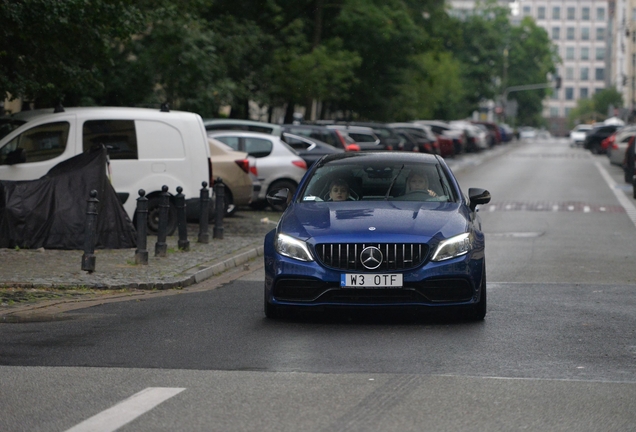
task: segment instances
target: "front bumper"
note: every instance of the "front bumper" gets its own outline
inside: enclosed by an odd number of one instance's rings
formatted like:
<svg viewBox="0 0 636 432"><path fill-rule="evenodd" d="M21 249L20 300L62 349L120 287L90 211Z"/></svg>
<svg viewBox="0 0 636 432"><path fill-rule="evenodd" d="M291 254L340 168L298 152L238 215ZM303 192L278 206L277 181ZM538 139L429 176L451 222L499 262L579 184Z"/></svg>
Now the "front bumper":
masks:
<svg viewBox="0 0 636 432"><path fill-rule="evenodd" d="M324 266L316 262L303 262L282 256L274 251L273 247L268 247L266 242L264 257L265 263L265 298L268 303L279 306L312 307L342 306L351 307L414 306L436 307L473 305L479 301L484 265L483 250L475 251L463 256L438 263L427 261L416 269L392 271L387 273L401 273L403 277L403 288L345 288L340 286L341 274L346 273L364 273L362 272L335 270Z"/></svg>

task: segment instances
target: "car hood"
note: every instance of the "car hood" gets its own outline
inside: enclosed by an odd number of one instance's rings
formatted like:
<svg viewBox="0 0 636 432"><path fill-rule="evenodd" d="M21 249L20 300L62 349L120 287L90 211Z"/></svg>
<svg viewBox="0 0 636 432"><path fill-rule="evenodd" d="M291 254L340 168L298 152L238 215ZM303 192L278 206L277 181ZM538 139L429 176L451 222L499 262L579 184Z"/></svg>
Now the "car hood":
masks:
<svg viewBox="0 0 636 432"><path fill-rule="evenodd" d="M427 242L433 238L447 238L468 231L469 209L458 203L377 201L334 202L305 202L292 204L283 215L278 226L278 231L314 243L412 242L417 243Z"/></svg>

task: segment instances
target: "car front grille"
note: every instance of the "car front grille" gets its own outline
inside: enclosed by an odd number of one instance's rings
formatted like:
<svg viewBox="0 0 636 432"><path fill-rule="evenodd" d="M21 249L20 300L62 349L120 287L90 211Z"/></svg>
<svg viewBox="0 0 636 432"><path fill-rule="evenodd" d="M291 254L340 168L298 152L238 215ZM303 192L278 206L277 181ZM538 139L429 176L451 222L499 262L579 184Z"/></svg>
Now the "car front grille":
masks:
<svg viewBox="0 0 636 432"><path fill-rule="evenodd" d="M377 247L382 254L382 261L379 267L372 270L378 272L393 270L406 270L418 267L425 261L429 250L428 245L424 244L410 243L375 243L371 244L353 243L329 243L327 244L319 244L314 247L319 261L323 266L341 270L354 270L365 271L367 270L362 264L360 257L361 252L367 247L372 246Z"/></svg>

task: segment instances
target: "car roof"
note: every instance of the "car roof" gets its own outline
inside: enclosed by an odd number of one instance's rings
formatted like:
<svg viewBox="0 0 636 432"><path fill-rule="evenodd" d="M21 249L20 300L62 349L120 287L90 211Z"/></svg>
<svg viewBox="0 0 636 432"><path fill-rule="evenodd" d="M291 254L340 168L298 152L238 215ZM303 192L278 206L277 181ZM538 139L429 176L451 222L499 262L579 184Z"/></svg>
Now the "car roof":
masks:
<svg viewBox="0 0 636 432"><path fill-rule="evenodd" d="M377 161L383 161L391 163L402 162L411 164L414 163L433 163L438 162L441 160L435 155L424 153L419 153L392 151L385 151L381 152L371 151L365 151L363 152L347 152L332 154L324 157L321 162L321 165L327 163L337 160L351 158L355 158L362 163Z"/></svg>
<svg viewBox="0 0 636 432"><path fill-rule="evenodd" d="M159 114L164 115L190 116L196 114L184 111L163 111L159 109L149 108L127 107L66 107L61 111L56 113L54 108L21 111L10 116L13 118L26 121L30 121L47 116L53 117L57 115L70 114L76 115L79 118L87 118L108 116L109 117L120 115L131 117L155 119Z"/></svg>
<svg viewBox="0 0 636 432"><path fill-rule="evenodd" d="M243 130L266 133L279 136L282 130L280 125L272 123L238 119L204 119L203 121L204 125L208 131L213 130ZM270 133L266 131L270 129Z"/></svg>

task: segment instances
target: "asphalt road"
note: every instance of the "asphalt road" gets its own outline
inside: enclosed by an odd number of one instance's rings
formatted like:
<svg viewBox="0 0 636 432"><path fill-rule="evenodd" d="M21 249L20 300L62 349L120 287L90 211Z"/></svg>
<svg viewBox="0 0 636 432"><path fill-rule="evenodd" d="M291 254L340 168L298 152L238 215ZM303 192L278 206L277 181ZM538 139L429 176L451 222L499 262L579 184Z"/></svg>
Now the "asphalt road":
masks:
<svg viewBox="0 0 636 432"><path fill-rule="evenodd" d="M127 431L185 430L218 431L403 431L440 430L626 431L636 429L636 323L633 266L636 237L636 209L618 167L609 166L607 158L568 147L567 142L552 140L513 145L493 158L470 156L453 163L463 188L484 187L491 191L494 201L480 210L486 235L490 309L484 323L465 322L455 317L340 313L277 321L265 320L262 310L262 270L258 262L233 281L218 287L211 279L189 291L71 311L60 321L0 324L0 429L10 431L118 430Z"/></svg>

